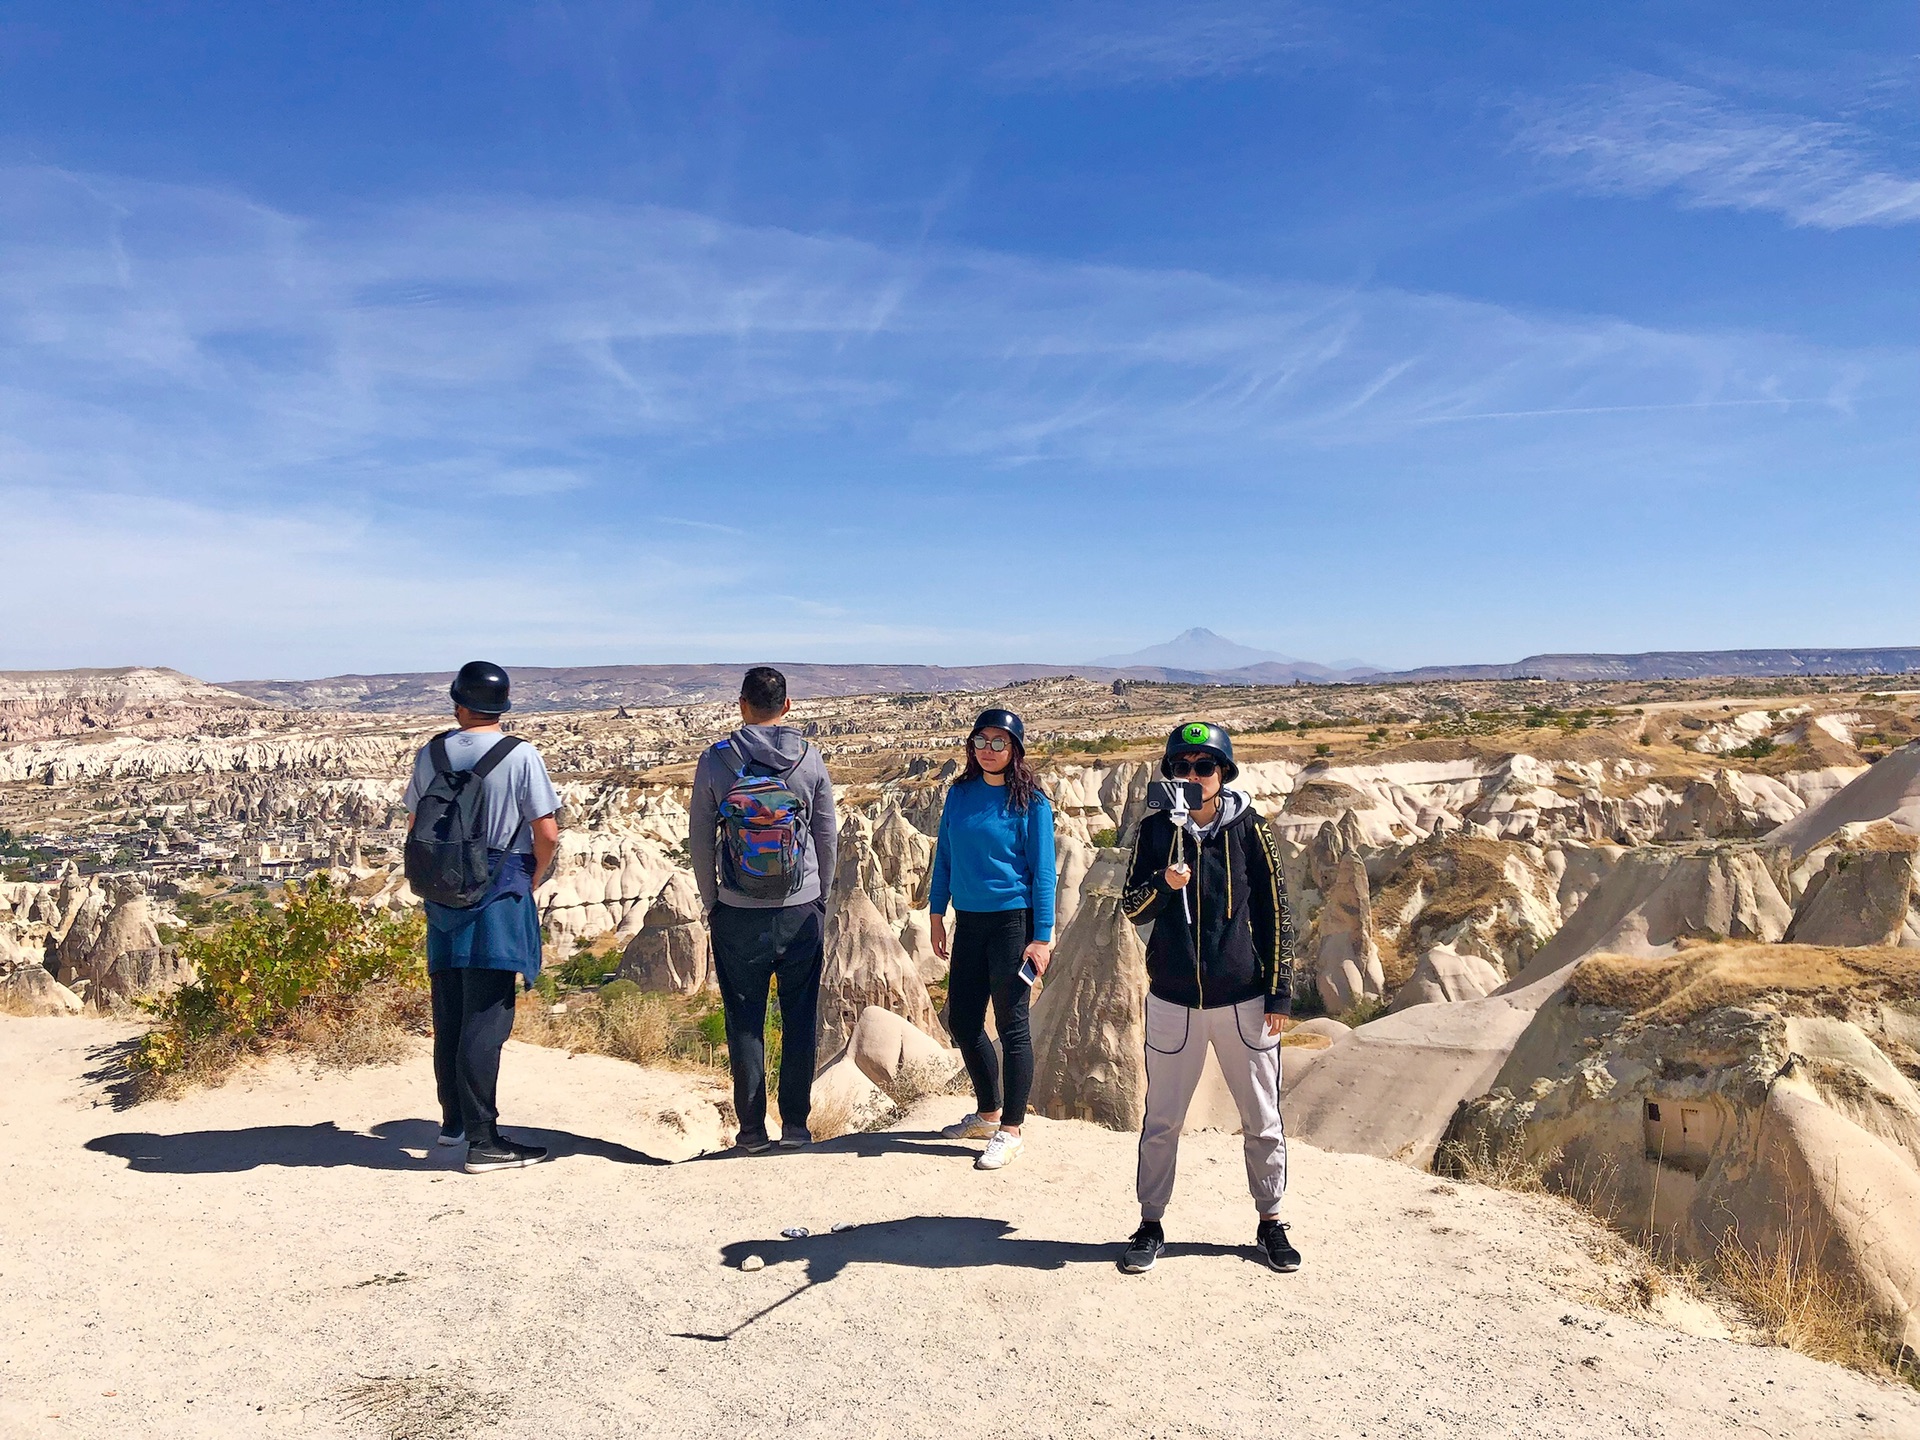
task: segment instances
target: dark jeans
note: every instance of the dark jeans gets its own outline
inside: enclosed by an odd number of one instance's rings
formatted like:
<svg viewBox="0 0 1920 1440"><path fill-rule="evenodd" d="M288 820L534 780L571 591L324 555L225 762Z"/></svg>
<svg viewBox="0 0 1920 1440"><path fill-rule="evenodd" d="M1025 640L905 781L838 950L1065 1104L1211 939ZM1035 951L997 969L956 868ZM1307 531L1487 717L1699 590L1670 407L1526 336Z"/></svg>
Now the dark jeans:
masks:
<svg viewBox="0 0 1920 1440"><path fill-rule="evenodd" d="M777 977L781 1014L781 1058L777 1097L784 1131L796 1133L805 1129L810 1111L816 1054L816 1017L823 958L822 909L816 902L776 908L754 909L719 904L709 919L717 976L724 1006L735 1109L741 1139L766 1139L765 1019L770 981Z"/></svg>
<svg viewBox="0 0 1920 1440"><path fill-rule="evenodd" d="M471 1143L485 1143L497 1139L497 1083L501 1052L514 1024L516 991L521 977L517 971L474 968L449 968L430 975L434 1038L434 1066L444 1130L463 1131Z"/></svg>
<svg viewBox="0 0 1920 1440"><path fill-rule="evenodd" d="M1022 1126L1033 1080L1034 1062L1028 1019L1031 990L1018 976L1025 948L1032 938L1032 913L1027 909L998 912L956 911L950 958L948 1009L952 1036L965 1061L981 1113L1000 1109L1002 1125ZM991 998L1002 1050L997 1064L993 1043L985 1033L985 1015ZM1005 1071L1005 1093L1002 1099L1001 1068Z"/></svg>

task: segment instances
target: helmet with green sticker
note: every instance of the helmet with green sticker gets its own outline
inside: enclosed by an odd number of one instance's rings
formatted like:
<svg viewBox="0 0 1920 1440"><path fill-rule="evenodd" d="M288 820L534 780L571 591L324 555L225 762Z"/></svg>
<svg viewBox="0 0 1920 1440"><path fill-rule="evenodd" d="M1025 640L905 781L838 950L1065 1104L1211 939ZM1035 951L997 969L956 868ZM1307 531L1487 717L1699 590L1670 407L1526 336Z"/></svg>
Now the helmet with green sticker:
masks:
<svg viewBox="0 0 1920 1440"><path fill-rule="evenodd" d="M1203 753L1212 755L1221 763L1223 782L1230 782L1238 776L1238 768L1234 760L1230 733L1223 727L1210 722L1195 721L1181 724L1169 734L1160 768L1163 776L1168 776L1170 763L1177 756Z"/></svg>

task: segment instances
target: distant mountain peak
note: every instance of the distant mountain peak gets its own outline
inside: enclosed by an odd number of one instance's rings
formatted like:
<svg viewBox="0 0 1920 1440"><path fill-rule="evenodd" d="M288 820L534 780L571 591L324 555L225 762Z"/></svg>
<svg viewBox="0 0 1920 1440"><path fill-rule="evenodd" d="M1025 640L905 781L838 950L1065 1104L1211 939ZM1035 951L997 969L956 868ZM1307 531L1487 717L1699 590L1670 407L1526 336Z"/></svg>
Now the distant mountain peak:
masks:
<svg viewBox="0 0 1920 1440"><path fill-rule="evenodd" d="M1262 663L1296 664L1294 657L1250 647L1228 639L1207 628L1197 626L1189 628L1167 642L1124 654L1103 657L1089 663L1120 668L1143 666L1206 672L1231 670Z"/></svg>

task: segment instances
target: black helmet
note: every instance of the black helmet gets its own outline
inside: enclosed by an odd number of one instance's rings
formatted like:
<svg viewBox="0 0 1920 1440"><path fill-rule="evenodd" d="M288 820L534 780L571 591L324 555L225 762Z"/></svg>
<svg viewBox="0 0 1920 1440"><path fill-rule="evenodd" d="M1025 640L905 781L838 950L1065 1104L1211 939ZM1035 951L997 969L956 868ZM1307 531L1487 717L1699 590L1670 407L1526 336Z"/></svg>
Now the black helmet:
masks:
<svg viewBox="0 0 1920 1440"><path fill-rule="evenodd" d="M463 665L450 687L450 696L456 704L476 713L495 715L505 713L511 708L509 696L510 682L507 672L498 665L483 661L473 661Z"/></svg>
<svg viewBox="0 0 1920 1440"><path fill-rule="evenodd" d="M976 719L969 734L969 740L987 728L999 728L1008 731L1017 743L1024 749L1024 725L1020 715L1004 708L989 708L981 712Z"/></svg>
<svg viewBox="0 0 1920 1440"><path fill-rule="evenodd" d="M1170 777L1170 762L1176 756L1195 753L1209 753L1221 763L1223 783L1232 781L1240 773L1233 757L1231 737L1225 728L1210 722L1193 721L1180 725L1169 734L1160 768L1163 777Z"/></svg>

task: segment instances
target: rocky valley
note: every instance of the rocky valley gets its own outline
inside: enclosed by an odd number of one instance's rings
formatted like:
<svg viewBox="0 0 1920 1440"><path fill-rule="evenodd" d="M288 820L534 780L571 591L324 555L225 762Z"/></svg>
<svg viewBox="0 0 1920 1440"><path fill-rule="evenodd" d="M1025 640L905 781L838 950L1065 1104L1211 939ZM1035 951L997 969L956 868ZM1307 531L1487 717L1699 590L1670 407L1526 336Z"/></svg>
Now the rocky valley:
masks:
<svg viewBox="0 0 1920 1440"><path fill-rule="evenodd" d="M1142 943L1117 910L1127 852L1163 736L1175 722L1201 713L1234 729L1243 787L1278 838L1297 931L1296 1021L1283 1051L1288 1132L1313 1147L1458 1172L1521 1165L1662 1254L1712 1261L1727 1245L1808 1247L1898 1344L1920 1337L1920 911L1920 694L1844 677L1669 681L1484 679L1340 685L1224 686L1042 676L992 690L810 697L794 715L829 760L841 806L841 854L832 894L818 1089L854 1129L897 1115L904 1070L954 1071L940 1015L945 973L928 940L927 879L940 804L973 713L990 703L1020 710L1055 809L1062 921L1055 965L1035 1005L1039 1113L1124 1130L1140 1124ZM323 872L364 907L403 912L416 904L399 870L402 783L415 748L448 721L439 715L281 708L160 670L0 678L0 996L14 1013L115 1013L190 976L182 938ZM537 895L552 966L590 950L643 991L693 995L711 986L711 956L686 860L687 788L698 752L735 722L731 703L515 712L508 727L540 746L564 799L559 863ZM1189 1126L1232 1131L1238 1122L1218 1074L1207 1077ZM684 1132L723 1137L718 1112Z"/></svg>

